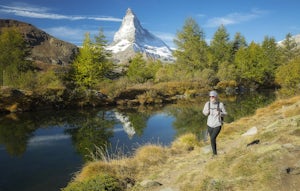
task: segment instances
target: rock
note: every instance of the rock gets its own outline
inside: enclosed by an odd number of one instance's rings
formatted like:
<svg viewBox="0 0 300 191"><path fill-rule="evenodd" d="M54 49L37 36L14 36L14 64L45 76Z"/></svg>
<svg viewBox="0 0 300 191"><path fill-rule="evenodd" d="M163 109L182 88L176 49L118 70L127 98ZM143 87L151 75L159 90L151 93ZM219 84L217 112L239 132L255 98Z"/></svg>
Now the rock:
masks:
<svg viewBox="0 0 300 191"><path fill-rule="evenodd" d="M257 128L255 127L251 127L253 128L249 129L246 133L242 134L242 136L249 136L257 134Z"/></svg>
<svg viewBox="0 0 300 191"><path fill-rule="evenodd" d="M293 144L289 143L285 144L283 144L282 147L288 149L294 149L295 147Z"/></svg>
<svg viewBox="0 0 300 191"><path fill-rule="evenodd" d="M143 187L148 188L152 187L161 186L162 184L156 181L150 180L144 180L139 184Z"/></svg>
<svg viewBox="0 0 300 191"><path fill-rule="evenodd" d="M201 149L204 154L207 154L211 152L211 147L212 146L208 145L201 148Z"/></svg>
<svg viewBox="0 0 300 191"><path fill-rule="evenodd" d="M160 190L161 191L179 191L179 189L176 189L168 187Z"/></svg>
<svg viewBox="0 0 300 191"><path fill-rule="evenodd" d="M257 139L257 140L252 141L251 143L247 144L247 146L250 146L255 144L259 144L260 140Z"/></svg>

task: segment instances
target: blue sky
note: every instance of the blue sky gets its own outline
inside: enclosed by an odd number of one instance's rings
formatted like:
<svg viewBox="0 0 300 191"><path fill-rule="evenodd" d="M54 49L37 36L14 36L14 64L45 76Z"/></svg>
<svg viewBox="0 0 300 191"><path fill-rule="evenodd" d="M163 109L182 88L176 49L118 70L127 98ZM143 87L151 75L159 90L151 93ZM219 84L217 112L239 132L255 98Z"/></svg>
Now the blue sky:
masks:
<svg viewBox="0 0 300 191"><path fill-rule="evenodd" d="M173 40L176 36L177 32L182 30L185 20L190 17L194 19L203 31L208 42L213 36L219 26L223 24L230 35L230 39L233 39L235 33L240 32L246 39L249 44L252 41L259 43L262 42L265 36L273 37L278 41L283 40L288 32L293 35L300 34L300 0L250 0L246 1L240 0L150 0L146 1L140 0L88 0L82 1L60 0L0 0L0 18L5 19L13 19L29 23L57 38L77 45L81 45L86 32L90 32L92 37L98 33L100 28L103 30L108 42L111 42L114 34L120 27L122 19L125 15L127 9L131 8L140 21L143 27L160 38L167 43L170 47L174 47Z"/></svg>

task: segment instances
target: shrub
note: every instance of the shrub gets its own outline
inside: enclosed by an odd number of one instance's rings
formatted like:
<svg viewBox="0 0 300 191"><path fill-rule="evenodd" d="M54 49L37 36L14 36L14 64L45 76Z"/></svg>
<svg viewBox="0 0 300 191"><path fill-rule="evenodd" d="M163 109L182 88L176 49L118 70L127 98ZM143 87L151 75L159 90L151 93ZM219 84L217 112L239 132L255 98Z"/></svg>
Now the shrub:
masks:
<svg viewBox="0 0 300 191"><path fill-rule="evenodd" d="M187 134L185 134L176 139L172 144L172 149L178 152L183 151L189 151L194 149L198 144L198 140L195 134L189 133Z"/></svg>
<svg viewBox="0 0 300 191"><path fill-rule="evenodd" d="M141 167L156 165L164 163L167 156L167 154L164 148L160 146L154 145L149 144L141 147L137 150L134 158L136 161L138 166L143 166Z"/></svg>
<svg viewBox="0 0 300 191"><path fill-rule="evenodd" d="M281 66L277 69L276 78L276 82L278 83L285 89L292 91L292 93L295 92L299 91L300 87L300 58L293 60L287 64Z"/></svg>
<svg viewBox="0 0 300 191"><path fill-rule="evenodd" d="M143 105L143 104L147 104L160 103L162 102L162 98L161 97L156 90L148 90L150 91L146 91L144 94L140 95L137 96L139 103Z"/></svg>
<svg viewBox="0 0 300 191"><path fill-rule="evenodd" d="M217 86L218 90L220 88L221 89L225 89L227 87L232 87L230 88L237 87L237 82L235 80L231 80L229 81L222 81L218 82Z"/></svg>
<svg viewBox="0 0 300 191"><path fill-rule="evenodd" d="M50 70L46 72L42 72L37 74L36 87L38 89L63 89L65 88L62 82L59 78L55 73L53 70Z"/></svg>
<svg viewBox="0 0 300 191"><path fill-rule="evenodd" d="M125 189L122 185L121 181L120 181L114 177L107 175L99 175L83 181L80 181L82 182L76 181L71 183L65 188L61 190L63 191L121 191Z"/></svg>

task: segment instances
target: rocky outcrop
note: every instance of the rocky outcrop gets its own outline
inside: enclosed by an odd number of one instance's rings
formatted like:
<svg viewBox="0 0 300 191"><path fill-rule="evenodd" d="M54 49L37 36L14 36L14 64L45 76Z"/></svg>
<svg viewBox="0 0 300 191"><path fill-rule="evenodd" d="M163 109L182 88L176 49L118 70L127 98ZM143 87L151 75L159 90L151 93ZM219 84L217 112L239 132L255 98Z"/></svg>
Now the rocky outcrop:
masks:
<svg viewBox="0 0 300 191"><path fill-rule="evenodd" d="M24 37L25 41L27 42L31 49L31 54L29 58L36 63L43 65L43 64L58 65L65 66L71 63L74 59L76 55L79 51L79 49L76 45L57 39L43 31L30 24L14 20L4 19L0 19L0 32L5 28L15 27L21 32Z"/></svg>

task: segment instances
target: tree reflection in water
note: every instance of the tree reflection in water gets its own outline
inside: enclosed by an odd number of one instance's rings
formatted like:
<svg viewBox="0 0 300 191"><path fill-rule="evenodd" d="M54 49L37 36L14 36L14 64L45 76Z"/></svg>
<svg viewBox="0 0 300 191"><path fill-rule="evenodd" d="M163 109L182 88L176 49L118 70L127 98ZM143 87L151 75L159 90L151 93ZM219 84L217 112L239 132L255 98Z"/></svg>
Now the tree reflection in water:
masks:
<svg viewBox="0 0 300 191"><path fill-rule="evenodd" d="M0 145L4 146L8 154L12 156L21 156L25 152L29 141L34 136L34 132L40 128L50 128L54 126L64 128L65 134L70 135L75 149L85 160L89 160L89 154L96 152L96 148L103 148L109 146L109 139L114 136L115 129L114 128L116 124L122 124L123 131L126 132L130 139L143 136L149 118L157 113L164 113L175 118L172 125L176 132L176 137L188 132L196 133L202 140L206 129L206 119L202 113L203 105L209 99L205 98L194 99L192 103L181 102L160 108L159 107L150 109L144 107L140 107L128 109L102 109L62 111L49 111L30 113L16 114L12 114L0 117ZM225 103L228 114L225 118L225 122L230 122L247 115L253 114L256 109L265 105L273 101L276 98L274 93L263 94L259 93L249 93L251 94L228 96L224 95L220 95L220 100Z"/></svg>

